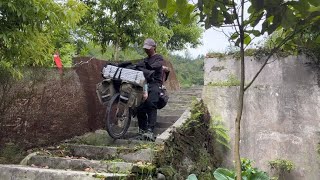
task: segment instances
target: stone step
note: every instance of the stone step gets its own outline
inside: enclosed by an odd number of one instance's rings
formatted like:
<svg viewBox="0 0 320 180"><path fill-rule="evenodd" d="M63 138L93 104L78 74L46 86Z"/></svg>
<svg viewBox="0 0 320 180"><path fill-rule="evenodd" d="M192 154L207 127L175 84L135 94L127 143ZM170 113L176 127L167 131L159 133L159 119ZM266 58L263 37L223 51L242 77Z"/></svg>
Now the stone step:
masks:
<svg viewBox="0 0 320 180"><path fill-rule="evenodd" d="M110 146L118 146L131 148L144 147L150 147L154 146L154 143L152 142L138 140L124 139L118 139L114 140L111 144L110 142Z"/></svg>
<svg viewBox="0 0 320 180"><path fill-rule="evenodd" d="M200 94L192 95L188 95L174 94L169 94L169 100L186 100L190 101L188 100L193 100L194 98L199 97L202 95Z"/></svg>
<svg viewBox="0 0 320 180"><path fill-rule="evenodd" d="M179 110L184 110L188 107L191 107L191 101L190 103L184 104L172 104L168 103L163 109Z"/></svg>
<svg viewBox="0 0 320 180"><path fill-rule="evenodd" d="M135 149L124 147L116 147L102 146L80 145L70 144L68 146L73 156L82 157L89 158L87 159L103 160L107 160L120 159L126 162L152 162L152 161L154 157L154 152L155 151L150 148L143 149L143 147L141 148L133 148Z"/></svg>
<svg viewBox="0 0 320 180"><path fill-rule="evenodd" d="M104 178L109 180L117 180L122 178L129 179L130 179L127 174L107 173L97 173L81 171L73 171L57 169L50 169L30 167L18 165L0 165L0 179L3 180L47 180L52 179L52 180L56 179L79 180L95 180Z"/></svg>
<svg viewBox="0 0 320 180"><path fill-rule="evenodd" d="M173 103L177 102L180 103L182 101L189 102L196 101L194 100L198 97L194 96L169 96L169 100L168 103Z"/></svg>
<svg viewBox="0 0 320 180"><path fill-rule="evenodd" d="M128 131L125 136L125 139L134 137L138 135L138 129L140 128L136 127L129 127ZM167 128L155 128L154 130L154 134L157 135L158 135L164 132Z"/></svg>
<svg viewBox="0 0 320 180"><path fill-rule="evenodd" d="M38 156L33 156L28 160L27 164L30 165L34 165L40 167L46 167L46 166L51 169L67 169L84 171L87 168L93 169L96 172L117 173L123 173L128 174L132 171L133 163L122 162L100 161L94 160L90 160L83 158L78 159L71 157L64 157L66 158L58 157L40 156L36 155Z"/></svg>
<svg viewBox="0 0 320 180"><path fill-rule="evenodd" d="M182 88L178 90L177 90L174 92L181 91L202 91L203 87L204 86L200 86L198 87L184 88Z"/></svg>
<svg viewBox="0 0 320 180"><path fill-rule="evenodd" d="M170 122L162 122L158 120L158 122L156 124L156 128L167 128L169 127L174 123ZM133 127L138 127L138 121L136 120L132 120L130 126Z"/></svg>
<svg viewBox="0 0 320 180"><path fill-rule="evenodd" d="M197 94L202 94L202 90L182 90L178 91L168 91L169 94L190 94L188 93Z"/></svg>
<svg viewBox="0 0 320 180"><path fill-rule="evenodd" d="M167 106L166 106L162 109L160 110L163 111L168 111L166 110L171 111L183 111L187 108L186 105L173 105L167 104ZM166 115L170 115L169 113L167 114L163 114ZM191 107L191 103L189 103L190 105Z"/></svg>
<svg viewBox="0 0 320 180"><path fill-rule="evenodd" d="M158 116L181 116L182 114L185 110L185 109L180 110L168 109L164 108L160 110L158 110Z"/></svg>
<svg viewBox="0 0 320 180"><path fill-rule="evenodd" d="M178 110L176 111L180 113L178 113L175 115L159 115L157 116L157 120L156 127L159 128L165 128L169 127L180 118L180 117L185 110ZM131 121L131 126L135 127L138 126L138 122L137 118L133 118ZM161 113L164 114L166 113Z"/></svg>

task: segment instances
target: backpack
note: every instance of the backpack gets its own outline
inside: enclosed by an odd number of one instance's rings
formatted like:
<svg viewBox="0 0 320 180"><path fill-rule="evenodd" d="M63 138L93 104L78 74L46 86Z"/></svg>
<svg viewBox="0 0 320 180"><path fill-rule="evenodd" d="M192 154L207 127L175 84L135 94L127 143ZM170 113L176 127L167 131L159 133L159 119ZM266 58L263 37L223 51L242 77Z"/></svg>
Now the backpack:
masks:
<svg viewBox="0 0 320 180"><path fill-rule="evenodd" d="M168 104L169 96L165 86L163 84L162 86L158 88L160 89L159 99L157 103L157 109L161 109L166 106L167 102Z"/></svg>
<svg viewBox="0 0 320 180"><path fill-rule="evenodd" d="M169 95L167 91L165 86L163 84L162 86L158 88L160 89L159 95L159 99L157 103L157 109L161 109L166 106L166 103L167 105L169 99ZM163 71L162 76L163 82L165 82L168 78L170 71Z"/></svg>

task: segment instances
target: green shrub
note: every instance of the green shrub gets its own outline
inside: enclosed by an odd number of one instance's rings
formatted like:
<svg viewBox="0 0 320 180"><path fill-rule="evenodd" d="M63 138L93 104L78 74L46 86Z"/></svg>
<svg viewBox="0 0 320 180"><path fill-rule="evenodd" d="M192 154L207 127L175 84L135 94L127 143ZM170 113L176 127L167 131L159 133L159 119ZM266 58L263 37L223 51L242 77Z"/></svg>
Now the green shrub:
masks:
<svg viewBox="0 0 320 180"><path fill-rule="evenodd" d="M278 177L277 178L281 179L285 179L285 175L286 173L290 173L294 168L294 163L292 161L283 159L278 159L270 161L269 160L269 165L271 169L276 171Z"/></svg>
<svg viewBox="0 0 320 180"><path fill-rule="evenodd" d="M242 158L241 160L241 164L242 174L241 172L242 179L251 180L268 180L270 179L267 173L256 168L252 167L251 162L252 164L252 161L248 159ZM235 171L226 169L224 168L219 168L215 170L213 174L216 179L219 180L232 180L236 179L236 175Z"/></svg>

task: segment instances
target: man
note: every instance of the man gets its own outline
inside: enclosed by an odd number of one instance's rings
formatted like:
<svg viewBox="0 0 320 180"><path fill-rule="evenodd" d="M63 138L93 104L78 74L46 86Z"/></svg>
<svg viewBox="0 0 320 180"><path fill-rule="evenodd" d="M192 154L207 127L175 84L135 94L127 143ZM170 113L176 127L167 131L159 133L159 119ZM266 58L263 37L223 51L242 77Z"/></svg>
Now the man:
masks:
<svg viewBox="0 0 320 180"><path fill-rule="evenodd" d="M145 88L144 97L144 103L139 107L137 111L137 115L139 127L139 131L140 139L152 141L156 140L153 132L156 124L157 116L157 103L159 99L159 94L161 86L163 82L162 78L163 66L163 61L164 61L162 56L156 53L156 42L152 39L149 38L144 41L144 45L143 47L145 51L148 56L142 61L137 64L137 68L143 71L147 81L147 88Z"/></svg>

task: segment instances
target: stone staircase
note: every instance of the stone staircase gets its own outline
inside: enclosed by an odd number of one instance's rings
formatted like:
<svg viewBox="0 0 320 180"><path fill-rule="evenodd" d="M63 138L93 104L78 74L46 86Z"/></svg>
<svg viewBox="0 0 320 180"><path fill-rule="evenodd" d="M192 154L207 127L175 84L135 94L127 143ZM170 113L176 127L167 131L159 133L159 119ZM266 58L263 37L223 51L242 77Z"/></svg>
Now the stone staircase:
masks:
<svg viewBox="0 0 320 180"><path fill-rule="evenodd" d="M186 109L188 106L189 108L193 100L201 97L202 89L202 87L192 87L194 88L182 89L178 91L170 92L169 93L169 99L168 103L163 109L159 110L158 109L158 114L156 127L154 131L156 135L160 135L162 133L180 118L180 117ZM136 118L131 121L131 126L128 131L127 136L127 137L136 136L138 131L138 123Z"/></svg>
<svg viewBox="0 0 320 180"><path fill-rule="evenodd" d="M156 172L156 168L153 164L156 155L163 147L163 143L149 142L134 140L128 140L128 138L137 135L138 129L137 121L135 118L131 123L131 125L125 139L112 140L105 131L101 130L68 140L58 146L45 148L30 154L22 161L20 165L0 165L0 180L45 180L66 179L71 180L112 179L152 179ZM166 107L158 111L158 118L155 133L159 136L176 122L191 104L192 100L201 97L202 87L193 87L195 88L184 89L174 92L170 92L170 98ZM158 179L164 178L163 174L158 173Z"/></svg>

